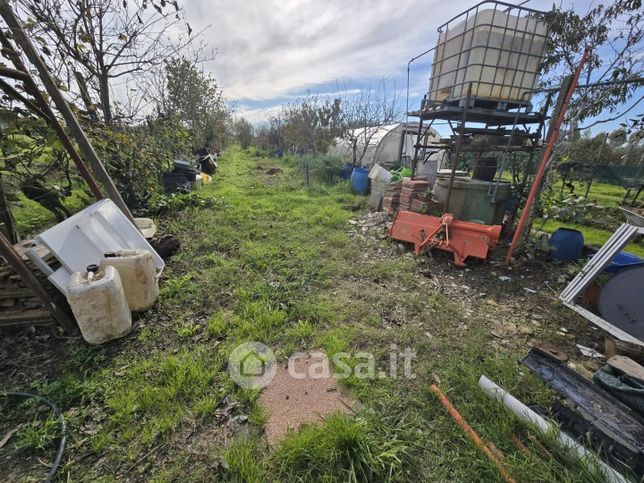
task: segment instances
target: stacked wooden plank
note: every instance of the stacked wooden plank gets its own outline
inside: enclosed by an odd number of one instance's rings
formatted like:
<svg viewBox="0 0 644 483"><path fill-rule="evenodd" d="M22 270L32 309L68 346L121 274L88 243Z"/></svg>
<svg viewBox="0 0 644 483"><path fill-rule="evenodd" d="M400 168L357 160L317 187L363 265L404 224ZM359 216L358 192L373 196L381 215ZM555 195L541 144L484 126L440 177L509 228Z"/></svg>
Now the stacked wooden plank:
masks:
<svg viewBox="0 0 644 483"><path fill-rule="evenodd" d="M14 325L40 325L53 323L50 313L42 304L40 300L5 261L0 256L0 327ZM48 262L53 269L57 269L60 265L47 249L28 240L15 245L14 247L31 270L54 299L60 298L61 294L33 264L24 254L27 248L34 248L42 259Z"/></svg>

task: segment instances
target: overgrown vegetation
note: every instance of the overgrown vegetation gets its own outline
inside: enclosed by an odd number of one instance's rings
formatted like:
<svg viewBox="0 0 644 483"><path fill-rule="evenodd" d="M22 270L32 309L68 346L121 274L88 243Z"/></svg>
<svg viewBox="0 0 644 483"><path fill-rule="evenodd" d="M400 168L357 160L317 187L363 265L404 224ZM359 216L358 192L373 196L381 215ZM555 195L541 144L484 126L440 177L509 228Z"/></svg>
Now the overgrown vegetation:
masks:
<svg viewBox="0 0 644 483"><path fill-rule="evenodd" d="M198 67L211 56L184 18L182 9L176 1L116 2L105 0L92 0L78 3L70 0L21 1L17 7L25 28L49 65L57 82L82 124L91 142L128 206L132 209L147 208L150 200L163 192L161 180L176 158L191 158L196 148L218 152L224 147L228 134L226 127L230 112L222 91L213 78ZM35 217L28 223L21 223L20 214L16 230L8 210L20 211L22 195L40 205L59 221L70 215L67 199L74 191L86 193L82 204L72 204L76 210L91 202L93 197L43 112L42 103L27 85L3 83L0 110L3 126L0 136L0 172L4 182L0 184L0 198L9 205L0 211L0 222L23 237L42 227L37 221L47 221L53 216ZM18 54L19 50L4 27L1 37L3 57L19 70L26 70Z"/></svg>
<svg viewBox="0 0 644 483"><path fill-rule="evenodd" d="M349 238L346 231L358 200L344 184L304 188L296 167L234 148L228 149L221 163L222 176L204 189L204 196L227 200L225 205L187 207L159 220L162 230L178 235L183 247L165 269L158 306L138 319L133 335L103 347L79 347L75 339L51 379L33 387L62 406L70 427L63 472L76 480L103 478L163 481L216 479L226 481L455 481L496 480L499 473L452 422L427 388L437 373L441 386L471 425L505 454L509 472L525 481L593 481L593 475L573 461L526 456L512 444L512 436L522 426L479 391L476 378L483 372L522 400L547 404L550 395L540 383L514 362L524 350L495 345L489 326L509 318L532 327L529 310L525 313L489 312L496 307L474 297L475 315L444 293L427 286L423 260L399 254L384 240L373 245ZM269 344L281 361L296 350L323 348L330 356L340 351L370 351L378 364L386 362L391 345L416 348L415 379L361 379L352 377L343 382L364 407L350 416L333 416L325 422L294 431L276 448L267 448L260 431L266 416L257 405L258 391L241 390L227 377L226 357L240 342L259 341ZM546 340L561 324L557 310L547 304L543 308L554 321L536 329ZM267 168L278 166L285 171L278 176L266 175ZM479 270L489 279L489 267L473 266L470 275ZM507 297L507 287L496 291L485 297ZM367 254L382 253L372 261Z"/></svg>

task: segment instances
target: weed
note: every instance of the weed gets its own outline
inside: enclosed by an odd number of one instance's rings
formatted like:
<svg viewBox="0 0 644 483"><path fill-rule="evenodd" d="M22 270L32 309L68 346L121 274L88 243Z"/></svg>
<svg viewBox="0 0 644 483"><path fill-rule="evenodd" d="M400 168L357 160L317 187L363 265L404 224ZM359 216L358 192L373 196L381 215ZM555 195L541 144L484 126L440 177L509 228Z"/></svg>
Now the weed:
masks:
<svg viewBox="0 0 644 483"><path fill-rule="evenodd" d="M306 347L312 338L315 332L311 322L299 320L297 323L286 331L287 339L295 345L298 345Z"/></svg>
<svg viewBox="0 0 644 483"><path fill-rule="evenodd" d="M177 335L182 339L186 339L191 337L198 333L202 329L199 325L193 322L187 322L181 321L177 324L176 331Z"/></svg>
<svg viewBox="0 0 644 483"><path fill-rule="evenodd" d="M226 333L230 326L230 319L232 318L232 314L220 311L211 316L208 320L206 329L208 334L213 337L224 337Z"/></svg>
<svg viewBox="0 0 644 483"><path fill-rule="evenodd" d="M340 329L334 329L324 332L317 338L317 342L322 346L329 358L332 358L337 352L344 352L348 350L350 337L352 331L348 328L344 330Z"/></svg>
<svg viewBox="0 0 644 483"><path fill-rule="evenodd" d="M188 193L175 193L167 195L163 194L156 194L149 203L150 207L150 212L154 215L166 215L180 211L188 207L193 207L212 208L223 204L223 198L220 202L217 198L204 196L200 193L195 191Z"/></svg>
<svg viewBox="0 0 644 483"><path fill-rule="evenodd" d="M43 420L36 418L26 427L18 431L16 446L17 449L43 450L51 446L60 436L60 421L54 417Z"/></svg>
<svg viewBox="0 0 644 483"><path fill-rule="evenodd" d="M273 463L281 479L289 481L357 481L372 482L400 480L404 474L410 442L403 439L391 428L382 423L376 425L374 419L359 416L355 418L340 414L333 414L321 425L309 425L296 432L289 433L273 456Z"/></svg>
<svg viewBox="0 0 644 483"><path fill-rule="evenodd" d="M160 290L160 295L161 299L175 303L185 302L197 294L198 290L196 283L194 283L195 276L189 273L164 281Z"/></svg>
<svg viewBox="0 0 644 483"><path fill-rule="evenodd" d="M122 439L134 438L136 433L129 431L142 424L141 440L146 443L176 426L192 409L203 414L206 407L204 399L210 397L218 399L218 389L214 381L221 364L205 350L196 349L192 351L182 351L175 355L159 354L151 359L142 359L130 365L124 380L108 378L103 388L105 405L111 412L110 424L106 430L120 430Z"/></svg>
<svg viewBox="0 0 644 483"><path fill-rule="evenodd" d="M253 440L239 439L233 443L223 455L228 466L227 477L230 481L244 483L260 483L267 481L265 469L262 464L262 459L259 455L259 451L257 443Z"/></svg>

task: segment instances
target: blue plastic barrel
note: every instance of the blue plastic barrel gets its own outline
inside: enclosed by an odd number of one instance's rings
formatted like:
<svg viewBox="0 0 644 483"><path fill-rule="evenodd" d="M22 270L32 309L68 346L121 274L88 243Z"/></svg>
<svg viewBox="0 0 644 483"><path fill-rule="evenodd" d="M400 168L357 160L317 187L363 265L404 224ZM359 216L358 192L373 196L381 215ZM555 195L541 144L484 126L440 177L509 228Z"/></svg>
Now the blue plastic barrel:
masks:
<svg viewBox="0 0 644 483"><path fill-rule="evenodd" d="M340 178L344 180L346 180L350 178L352 173L353 168L353 164L349 162L345 163L341 171Z"/></svg>
<svg viewBox="0 0 644 483"><path fill-rule="evenodd" d="M627 252L623 251L617 254L613 259L610 265L604 269L604 272L609 273L616 273L621 270L630 267L644 264L644 260L637 256ZM588 257L592 259L592 256Z"/></svg>
<svg viewBox="0 0 644 483"><path fill-rule="evenodd" d="M581 258L584 244L583 234L577 230L560 227L550 236L549 243L552 250L551 255L554 259L565 262L575 261Z"/></svg>
<svg viewBox="0 0 644 483"><path fill-rule="evenodd" d="M353 169L351 176L351 184L352 188L355 192L359 194L364 195L368 194L369 186L369 180L368 175L369 171L365 168L357 167Z"/></svg>

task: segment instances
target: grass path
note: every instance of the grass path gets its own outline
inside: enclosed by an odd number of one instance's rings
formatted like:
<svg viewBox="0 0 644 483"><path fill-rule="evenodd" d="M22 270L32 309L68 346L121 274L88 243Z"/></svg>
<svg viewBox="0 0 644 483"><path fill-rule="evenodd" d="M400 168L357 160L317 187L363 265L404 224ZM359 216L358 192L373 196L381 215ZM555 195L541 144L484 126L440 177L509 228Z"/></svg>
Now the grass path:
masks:
<svg viewBox="0 0 644 483"><path fill-rule="evenodd" d="M445 413L428 387L438 378L442 389L476 430L505 454L505 465L518 481L600 481L595 474L562 456L550 460L523 455L512 442L512 435L523 427L478 390L477 378L484 373L523 401L549 404L550 395L541 382L516 363L534 341L553 341L573 353L575 340L555 335L561 325L583 334L584 322L560 308L532 266L511 274L515 282L504 285L496 281L503 271L494 264L473 264L466 271L456 269L443 258L429 262L398 250L386 240L349 235L349 220L358 216L365 199L352 195L346 185L303 189L297 174L280 160L261 158L232 147L220 160L221 172L202 194L219 200L214 208L191 208L160 220L160 231L177 234L183 248L168 264L161 285L161 298L155 308L139 317L133 335L104 347L91 348L70 340L58 350L57 367L34 388L60 403L69 422L70 441L62 470L73 481L409 481L496 481L500 476ZM255 340L269 345L282 361L295 351L322 347L330 356L341 351L372 353L378 369L387 368L390 347L415 349L414 379L351 377L344 382L365 407L356 416L333 416L324 425L307 427L288 436L278 448L268 448L262 436L263 411L256 405L257 391L241 390L226 375L226 359L237 344ZM280 166L284 172L269 176L267 168ZM540 289L534 295L523 290L527 285ZM358 356L348 361L357 370ZM31 448L40 458L49 453Z"/></svg>

